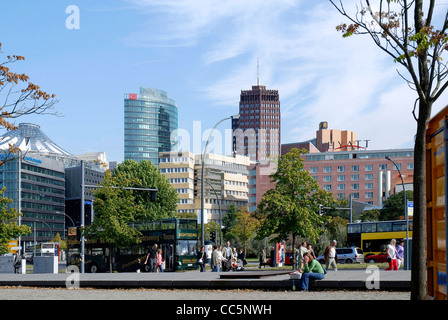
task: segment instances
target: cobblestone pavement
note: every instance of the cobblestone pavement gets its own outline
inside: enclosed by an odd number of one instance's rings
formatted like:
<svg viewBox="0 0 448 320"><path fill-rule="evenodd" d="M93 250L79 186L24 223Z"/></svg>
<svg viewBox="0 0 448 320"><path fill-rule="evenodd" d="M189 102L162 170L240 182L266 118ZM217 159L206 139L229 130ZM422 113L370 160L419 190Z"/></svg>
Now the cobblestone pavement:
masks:
<svg viewBox="0 0 448 320"><path fill-rule="evenodd" d="M272 291L250 290L179 290L125 289L90 289L86 288L76 289L52 288L10 287L0 287L0 300L225 300L229 301L244 300L342 300L410 300L410 292L394 292L370 290L364 291L336 290L303 292L297 291Z"/></svg>

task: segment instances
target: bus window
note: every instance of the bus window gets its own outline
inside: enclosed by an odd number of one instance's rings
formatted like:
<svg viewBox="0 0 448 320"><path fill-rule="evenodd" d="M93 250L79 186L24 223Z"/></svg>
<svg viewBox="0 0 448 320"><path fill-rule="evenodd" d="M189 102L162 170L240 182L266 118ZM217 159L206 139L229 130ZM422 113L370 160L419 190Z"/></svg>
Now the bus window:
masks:
<svg viewBox="0 0 448 320"><path fill-rule="evenodd" d="M393 230L391 231L406 231L406 223L405 221L402 221L398 222L394 222L393 225Z"/></svg>
<svg viewBox="0 0 448 320"><path fill-rule="evenodd" d="M392 222L378 222L377 224L377 228L376 232L392 232Z"/></svg>
<svg viewBox="0 0 448 320"><path fill-rule="evenodd" d="M369 233L376 232L376 223L364 223L366 224L362 224L362 233Z"/></svg>
<svg viewBox="0 0 448 320"><path fill-rule="evenodd" d="M361 225L359 224L347 224L347 229L348 227L347 232L350 233L361 233Z"/></svg>
<svg viewBox="0 0 448 320"><path fill-rule="evenodd" d="M175 229L175 223L174 223L171 221L163 221L162 220L161 225L162 230L171 230Z"/></svg>

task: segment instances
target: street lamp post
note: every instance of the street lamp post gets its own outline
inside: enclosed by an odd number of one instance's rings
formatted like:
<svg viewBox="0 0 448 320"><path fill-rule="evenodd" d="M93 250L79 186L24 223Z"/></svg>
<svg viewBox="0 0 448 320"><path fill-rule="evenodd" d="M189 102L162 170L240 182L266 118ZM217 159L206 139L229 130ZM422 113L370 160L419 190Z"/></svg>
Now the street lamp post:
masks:
<svg viewBox="0 0 448 320"><path fill-rule="evenodd" d="M409 270L409 265L408 267L409 261L409 232L409 223L407 205L406 197L406 193L404 181L400 169L396 163L388 156L386 156L385 159L392 162L397 169L400 176L403 188L404 202L404 210L406 222L406 256L405 258L407 262L405 265L405 270Z"/></svg>
<svg viewBox="0 0 448 320"><path fill-rule="evenodd" d="M234 119L239 118L239 114L228 117L227 117L221 120L217 123L215 125L212 129L209 135L205 145L202 158L201 178L201 245L204 245L204 217L205 219L204 210L204 169L205 157L210 139L213 132L218 125L224 121L230 119Z"/></svg>

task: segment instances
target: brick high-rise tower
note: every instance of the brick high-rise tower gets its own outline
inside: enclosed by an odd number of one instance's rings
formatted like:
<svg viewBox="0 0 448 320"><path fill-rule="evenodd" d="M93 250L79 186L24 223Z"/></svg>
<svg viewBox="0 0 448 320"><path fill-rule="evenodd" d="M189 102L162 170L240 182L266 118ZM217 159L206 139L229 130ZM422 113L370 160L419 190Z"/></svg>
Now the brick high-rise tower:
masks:
<svg viewBox="0 0 448 320"><path fill-rule="evenodd" d="M234 132L234 148L238 154L247 156L256 161L266 162L271 158L276 158L280 153L280 147L281 143L280 134L281 123L280 116L280 103L278 90L267 90L266 86L258 85L252 86L252 90L241 90L239 109L240 118L236 120L232 123L232 128Z"/></svg>
<svg viewBox="0 0 448 320"><path fill-rule="evenodd" d="M234 150L237 154L250 157L251 161L248 173L248 208L250 212L255 211L256 207L260 201L263 194L274 186L270 181L269 175L276 170L276 166L269 160L275 160L280 155L281 141L280 128L281 130L280 103L278 90L267 90L265 86L259 85L257 80L257 86L252 86L252 90L242 90L240 95L239 112L240 117L232 122Z"/></svg>

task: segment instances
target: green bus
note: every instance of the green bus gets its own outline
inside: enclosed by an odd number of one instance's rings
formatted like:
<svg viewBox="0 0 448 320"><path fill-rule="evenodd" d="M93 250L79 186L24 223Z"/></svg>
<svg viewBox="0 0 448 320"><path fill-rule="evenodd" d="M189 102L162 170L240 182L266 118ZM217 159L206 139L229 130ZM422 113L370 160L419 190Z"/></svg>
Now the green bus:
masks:
<svg viewBox="0 0 448 320"><path fill-rule="evenodd" d="M129 225L141 232L140 243L129 247L119 248L113 248L112 260L112 267L113 271L122 272L135 272L141 269L138 263L138 258L144 264L149 248L157 243L159 249L162 249L165 266L164 271L188 270L197 269L196 265L198 246L198 236L197 223L196 219L188 219L170 218L154 221L134 222ZM110 244L91 239L85 239L84 253L85 257L85 271L90 273L103 272L109 272L110 268L111 251ZM69 228L67 236L67 266L74 265L80 267L81 249L80 232L75 228ZM143 266L143 271L148 271L148 266Z"/></svg>

